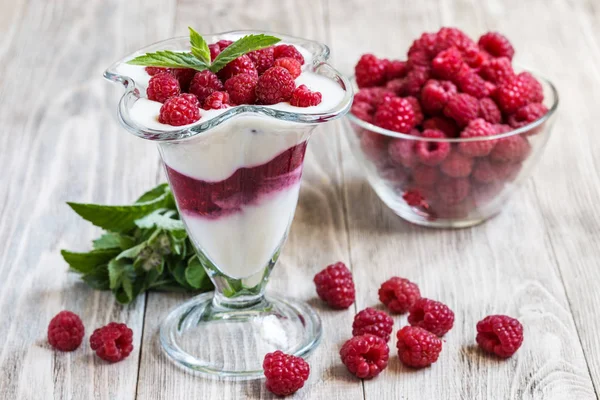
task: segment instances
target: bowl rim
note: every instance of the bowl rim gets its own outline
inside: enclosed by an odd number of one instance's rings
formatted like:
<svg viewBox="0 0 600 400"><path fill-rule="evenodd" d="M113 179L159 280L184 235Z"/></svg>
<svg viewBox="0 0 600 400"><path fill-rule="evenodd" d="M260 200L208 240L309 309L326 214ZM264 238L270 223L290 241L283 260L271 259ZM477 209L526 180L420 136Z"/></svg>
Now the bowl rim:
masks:
<svg viewBox="0 0 600 400"><path fill-rule="evenodd" d="M500 134L489 136L469 138L428 138L397 132L383 128L363 120L355 116L351 111L347 113L347 118L353 123L364 129L384 135L392 137L410 140L429 142L437 142L456 143L475 142L495 140L509 137L530 131L535 128L542 125L552 117L558 108L559 100L558 92L554 84L546 77L542 74L532 69L526 68L521 68L522 72L528 72L534 75L535 79L540 79L549 87L553 97L552 104L545 115L538 119L521 127ZM358 93L355 76L353 75L348 78L352 85L355 93Z"/></svg>

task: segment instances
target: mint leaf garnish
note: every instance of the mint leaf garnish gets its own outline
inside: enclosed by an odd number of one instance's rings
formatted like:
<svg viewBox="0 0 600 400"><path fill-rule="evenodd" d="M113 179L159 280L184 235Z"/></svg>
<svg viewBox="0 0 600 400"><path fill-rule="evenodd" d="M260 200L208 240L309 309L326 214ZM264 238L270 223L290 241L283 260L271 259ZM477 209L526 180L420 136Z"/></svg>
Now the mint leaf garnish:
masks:
<svg viewBox="0 0 600 400"><path fill-rule="evenodd" d="M70 267L77 272L84 273L88 273L93 272L96 267L100 265L105 264L120 253L120 249L100 249L84 253L73 252L65 250L61 250L61 254Z"/></svg>
<svg viewBox="0 0 600 400"><path fill-rule="evenodd" d="M134 238L124 235L117 233L109 232L104 234L99 238L93 241L93 249L127 249L135 244Z"/></svg>
<svg viewBox="0 0 600 400"><path fill-rule="evenodd" d="M230 62L239 57L250 52L268 47L278 43L281 39L272 36L261 34L256 35L247 35L236 41L226 48L220 53L218 55L210 66L210 70L215 73L217 72Z"/></svg>
<svg viewBox="0 0 600 400"><path fill-rule="evenodd" d="M209 65L192 54L181 52L175 52L167 50L161 50L159 51L139 56L127 62L128 64L144 66L149 66L171 68L190 68L199 71L205 70L209 68Z"/></svg>
<svg viewBox="0 0 600 400"><path fill-rule="evenodd" d="M188 284L193 287L197 289L209 289L211 285L210 280L207 275L205 270L199 260L197 256L194 256L189 259L187 268L185 270L185 278Z"/></svg>
<svg viewBox="0 0 600 400"><path fill-rule="evenodd" d="M155 227L161 229L169 231L185 231L185 229L182 221L172 218L177 214L175 210L159 209L154 211L150 214L146 216L135 221L136 226L147 229Z"/></svg>
<svg viewBox="0 0 600 400"><path fill-rule="evenodd" d="M193 55L201 61L207 64L211 63L210 49L209 49L208 45L202 36L192 28L188 27L190 34L190 39L191 51Z"/></svg>

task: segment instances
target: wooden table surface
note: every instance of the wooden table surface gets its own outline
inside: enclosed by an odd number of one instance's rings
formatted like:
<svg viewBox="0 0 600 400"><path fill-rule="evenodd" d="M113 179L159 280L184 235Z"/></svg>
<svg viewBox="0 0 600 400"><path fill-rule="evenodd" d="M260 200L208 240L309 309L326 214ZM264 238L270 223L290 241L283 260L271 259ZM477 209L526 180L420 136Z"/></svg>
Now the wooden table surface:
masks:
<svg viewBox="0 0 600 400"><path fill-rule="evenodd" d="M323 343L309 359L312 371L308 384L293 398L314 399L595 399L600 391L600 291L596 288L600 277L600 141L598 109L600 102L600 6L596 0L425 1L291 0L204 1L182 0L4 0L0 5L0 153L0 289L0 399L248 399L271 398L262 381L223 382L200 379L174 367L158 349L157 326L168 310L189 296L153 292L124 307L115 302L111 294L91 290L69 272L58 251L62 248L86 250L99 231L80 219L64 203L68 201L123 204L164 179L154 145L128 135L116 122L115 111L121 89L102 80L103 68L131 51L160 39L186 34L188 24L205 33L247 28L274 31L323 41L332 48L332 63L348 74L361 53L369 51L385 57L401 57L417 34L447 25L459 26L475 38L487 30L502 30L516 44L518 61L542 71L554 80L561 96L557 122L547 148L533 174L500 216L475 228L460 230L430 230L406 224L387 209L370 189L349 152L340 122L319 128L309 147L299 204L287 246L270 282L270 290L287 292L314 305L323 317ZM403 367L393 352L388 369L375 380L363 382L349 375L339 361L338 350L348 336L354 312L377 303L376 290L381 282L394 274L416 281L425 295L446 302L456 313L455 327L446 337L441 357L433 367L416 371ZM126 361L110 366L94 356L88 346L67 354L52 351L44 338L49 319L63 308L81 314L89 331L110 321L123 321L133 329L135 350ZM525 327L526 340L516 356L504 362L482 354L474 344L476 321L491 313L506 313L519 318ZM326 264L342 259L352 268L357 284L356 306L346 311L328 311L316 301L311 277ZM405 323L405 317L396 318L396 328Z"/></svg>

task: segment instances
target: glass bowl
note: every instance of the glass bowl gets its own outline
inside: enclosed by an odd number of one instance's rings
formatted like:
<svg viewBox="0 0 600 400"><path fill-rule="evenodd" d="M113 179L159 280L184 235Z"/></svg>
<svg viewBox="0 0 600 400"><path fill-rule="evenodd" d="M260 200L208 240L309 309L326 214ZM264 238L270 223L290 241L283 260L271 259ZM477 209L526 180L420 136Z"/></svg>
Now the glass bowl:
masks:
<svg viewBox="0 0 600 400"><path fill-rule="evenodd" d="M384 129L365 121L349 112L345 119L347 139L354 155L365 174L368 181L381 200L398 215L409 222L422 226L448 228L463 228L481 223L499 213L517 188L529 177L549 138L558 104L558 93L551 81L529 70L538 79L544 90L544 103L549 111L540 119L521 127L498 135L479 138L424 138ZM415 154L415 145L429 147L450 146L449 156L457 155L461 167L453 169L450 163L444 168L421 164ZM489 155L483 157L465 158L460 157L459 147L480 146L493 147ZM355 79L351 78L352 83L357 91Z"/></svg>

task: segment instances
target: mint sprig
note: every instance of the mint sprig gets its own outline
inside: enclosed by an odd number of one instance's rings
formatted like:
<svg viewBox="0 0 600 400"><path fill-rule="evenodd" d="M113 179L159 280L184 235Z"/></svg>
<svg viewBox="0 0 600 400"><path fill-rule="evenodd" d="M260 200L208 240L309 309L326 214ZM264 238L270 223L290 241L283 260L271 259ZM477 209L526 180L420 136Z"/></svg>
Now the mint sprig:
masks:
<svg viewBox="0 0 600 400"><path fill-rule="evenodd" d="M198 71L209 70L215 73L222 69L230 62L237 58L250 52L262 49L278 43L281 39L273 36L261 34L256 34L247 35L239 39L226 48L211 62L210 51L207 43L203 37L197 32L189 26L191 53L162 50L139 56L126 62L133 65L172 68L190 68Z"/></svg>

